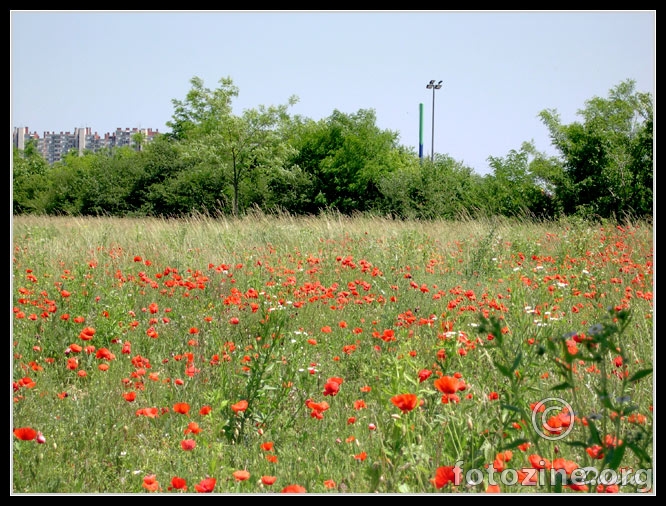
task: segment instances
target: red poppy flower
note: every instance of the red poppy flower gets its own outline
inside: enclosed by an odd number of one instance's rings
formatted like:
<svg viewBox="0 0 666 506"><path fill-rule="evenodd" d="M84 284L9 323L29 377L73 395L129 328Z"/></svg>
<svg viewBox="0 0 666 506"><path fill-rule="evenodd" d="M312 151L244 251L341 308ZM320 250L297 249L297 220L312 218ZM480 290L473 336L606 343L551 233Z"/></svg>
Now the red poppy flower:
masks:
<svg viewBox="0 0 666 506"><path fill-rule="evenodd" d="M261 449L265 451L270 451L273 449L274 443L272 442L265 442L261 444Z"/></svg>
<svg viewBox="0 0 666 506"><path fill-rule="evenodd" d="M294 484L284 487L281 491L281 493L307 493L307 490L303 487L299 485Z"/></svg>
<svg viewBox="0 0 666 506"><path fill-rule="evenodd" d="M532 454L527 457L532 467L538 470L545 469L551 469L551 462L547 459L543 458L537 454Z"/></svg>
<svg viewBox="0 0 666 506"><path fill-rule="evenodd" d="M207 478L200 481L195 487L196 492L203 493L209 493L213 492L213 490L216 484L216 478Z"/></svg>
<svg viewBox="0 0 666 506"><path fill-rule="evenodd" d="M209 406L204 406L200 409L199 414L202 415L208 415L212 410L213 409Z"/></svg>
<svg viewBox="0 0 666 506"><path fill-rule="evenodd" d="M242 400L232 405L231 408L234 412L235 413L244 412L248 407L248 403L246 400Z"/></svg>
<svg viewBox="0 0 666 506"><path fill-rule="evenodd" d="M434 385L436 389L445 394L454 394L461 389L461 382L457 378L450 376L443 376L434 381Z"/></svg>
<svg viewBox="0 0 666 506"><path fill-rule="evenodd" d="M435 477L430 480L433 485L438 489L442 488L450 483L456 484L457 474L454 466L442 466L437 468L435 475Z"/></svg>
<svg viewBox="0 0 666 506"><path fill-rule="evenodd" d="M181 448L186 451L190 451L194 449L196 446L196 442L192 439L186 439L181 441Z"/></svg>
<svg viewBox="0 0 666 506"><path fill-rule="evenodd" d="M250 473L246 470L237 470L232 473L232 474L236 481L244 481L249 479L250 477Z"/></svg>
<svg viewBox="0 0 666 506"><path fill-rule="evenodd" d="M557 458L552 461L552 467L555 471L561 469L565 471L567 475L570 475L572 471L578 468L580 466L576 462L562 458Z"/></svg>
<svg viewBox="0 0 666 506"><path fill-rule="evenodd" d="M111 351L106 348L100 348L96 353L96 359L114 360L115 356Z"/></svg>
<svg viewBox="0 0 666 506"><path fill-rule="evenodd" d="M171 484L168 488L169 492L171 490L178 490L187 491L187 487L186 480L180 477L176 476L171 479Z"/></svg>
<svg viewBox="0 0 666 506"><path fill-rule="evenodd" d="M432 371L427 369L423 369L418 372L418 376L419 382L420 383L426 380L432 375Z"/></svg>
<svg viewBox="0 0 666 506"><path fill-rule="evenodd" d="M13 430L14 435L20 440L27 441L33 440L37 437L37 432L35 429L28 427L23 427L21 428L17 428Z"/></svg>
<svg viewBox="0 0 666 506"><path fill-rule="evenodd" d="M399 394L391 398L391 402L397 407L404 413L407 413L414 409L418 404L418 399L416 395L409 393Z"/></svg>
<svg viewBox="0 0 666 506"><path fill-rule="evenodd" d="M184 434L192 433L195 434L199 434L202 430L199 426L197 422L190 422L187 427L188 428L184 429Z"/></svg>
<svg viewBox="0 0 666 506"><path fill-rule="evenodd" d="M188 403L184 402L181 402L174 404L173 409L174 412L182 414L188 414L189 412L190 407Z"/></svg>
<svg viewBox="0 0 666 506"><path fill-rule="evenodd" d="M155 474L151 474L144 477L142 485L146 490L151 491L155 491L159 490L159 483L156 479L156 475Z"/></svg>
<svg viewBox="0 0 666 506"><path fill-rule="evenodd" d="M89 327L85 327L81 332L79 335L79 338L85 341L91 340L94 336L96 332L95 328Z"/></svg>
<svg viewBox="0 0 666 506"><path fill-rule="evenodd" d="M130 392L124 393L122 394L123 396L126 401L131 402L135 401L136 397L136 392L132 391Z"/></svg>
<svg viewBox="0 0 666 506"><path fill-rule="evenodd" d="M323 395L326 396L335 396L339 392L340 384L336 382L328 381L324 386L324 390Z"/></svg>
<svg viewBox="0 0 666 506"><path fill-rule="evenodd" d="M142 408L136 411L136 416L146 416L150 418L155 418L159 416L159 411L156 407L153 407L149 408Z"/></svg>
<svg viewBox="0 0 666 506"><path fill-rule="evenodd" d="M354 401L354 409L356 410L360 410L366 408L367 408L367 406L364 400L361 399L359 400Z"/></svg>
<svg viewBox="0 0 666 506"><path fill-rule="evenodd" d="M274 484L277 479L275 476L267 476L265 475L261 477L261 480L262 484L269 486Z"/></svg>

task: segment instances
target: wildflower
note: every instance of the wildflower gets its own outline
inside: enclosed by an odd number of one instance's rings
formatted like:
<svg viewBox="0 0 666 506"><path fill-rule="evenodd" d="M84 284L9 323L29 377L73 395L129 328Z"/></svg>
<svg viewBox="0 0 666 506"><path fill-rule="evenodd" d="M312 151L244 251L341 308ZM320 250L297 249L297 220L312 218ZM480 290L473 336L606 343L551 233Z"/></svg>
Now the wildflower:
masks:
<svg viewBox="0 0 666 506"><path fill-rule="evenodd" d="M299 485L295 484L294 484L284 487L281 491L281 493L307 493L307 490L303 487Z"/></svg>
<svg viewBox="0 0 666 506"><path fill-rule="evenodd" d="M170 487L169 485L167 489L167 490L171 491L172 490L178 490L187 491L187 489L186 480L180 477L176 476L172 478Z"/></svg>
<svg viewBox="0 0 666 506"><path fill-rule="evenodd" d="M190 451L194 449L196 447L196 443L195 440L191 439L186 439L181 441L181 448L186 451Z"/></svg>
<svg viewBox="0 0 666 506"><path fill-rule="evenodd" d="M418 372L418 375L419 383L421 383L425 381L432 375L432 371L427 369L423 369Z"/></svg>
<svg viewBox="0 0 666 506"><path fill-rule="evenodd" d="M340 384L336 382L332 381L328 381L324 386L324 390L323 395L326 396L330 395L331 396L335 396L339 392Z"/></svg>
<svg viewBox="0 0 666 506"><path fill-rule="evenodd" d="M436 469L435 475L436 476L429 481L438 489L442 488L450 483L456 484L457 477L454 466L441 466Z"/></svg>
<svg viewBox="0 0 666 506"><path fill-rule="evenodd" d="M362 400L358 400L354 401L354 409L357 410L363 409L367 407L367 406L364 400L360 399Z"/></svg>
<svg viewBox="0 0 666 506"><path fill-rule="evenodd" d="M340 386L344 380L338 377L333 377L329 378L324 386L324 390L323 395L325 396L329 395L334 396L339 392Z"/></svg>
<svg viewBox="0 0 666 506"><path fill-rule="evenodd" d="M193 434L197 434L201 432L202 430L199 426L197 422L190 422L187 427L188 428L184 429L184 434L193 433Z"/></svg>
<svg viewBox="0 0 666 506"><path fill-rule="evenodd" d="M115 355L106 348L101 348L97 350L96 355L95 355L97 359L113 360L115 359Z"/></svg>
<svg viewBox="0 0 666 506"><path fill-rule="evenodd" d="M37 431L35 429L28 427L24 427L20 428L17 428L13 430L14 435L20 440L25 441L29 441L35 439L37 435Z"/></svg>
<svg viewBox="0 0 666 506"><path fill-rule="evenodd" d="M273 485L277 479L275 476L269 476L265 475L261 477L261 483L268 486Z"/></svg>
<svg viewBox="0 0 666 506"><path fill-rule="evenodd" d="M273 449L274 443L272 442L265 442L260 445L262 450L266 451L270 451Z"/></svg>
<svg viewBox="0 0 666 506"><path fill-rule="evenodd" d="M306 402L306 406L314 413L316 412L320 414L329 409L329 404L325 401L318 403L315 402L310 399L309 398ZM313 416L314 418L314 416L311 412L311 416ZM321 418L318 415L317 418Z"/></svg>
<svg viewBox="0 0 666 506"><path fill-rule="evenodd" d="M190 407L188 403L183 402L179 402L179 403L174 404L173 409L174 412L187 415L189 412Z"/></svg>
<svg viewBox="0 0 666 506"><path fill-rule="evenodd" d="M333 489L337 486L334 480L328 479L330 480L325 480L323 483L325 487L326 488Z"/></svg>
<svg viewBox="0 0 666 506"><path fill-rule="evenodd" d="M434 381L434 385L436 389L445 394L454 394L460 389L461 383L457 378L450 376L443 376Z"/></svg>
<svg viewBox="0 0 666 506"><path fill-rule="evenodd" d="M527 457L532 467L538 470L545 469L551 469L552 466L550 461L541 457L540 455L536 454L532 454Z"/></svg>
<svg viewBox="0 0 666 506"><path fill-rule="evenodd" d="M132 391L131 392L127 392L122 394L124 398L127 402L134 402L136 398L136 392Z"/></svg>
<svg viewBox="0 0 666 506"><path fill-rule="evenodd" d="M407 413L413 410L418 404L418 399L416 395L409 393L395 395L391 398L391 402L403 412L401 413Z"/></svg>
<svg viewBox="0 0 666 506"><path fill-rule="evenodd" d="M209 493L213 492L213 490L216 484L216 478L207 478L200 481L195 487L196 492L203 493Z"/></svg>
<svg viewBox="0 0 666 506"><path fill-rule="evenodd" d="M231 408L236 414L243 412L248 408L248 403L246 400L242 400L232 405Z"/></svg>
<svg viewBox="0 0 666 506"><path fill-rule="evenodd" d="M91 340L94 336L96 332L95 328L90 327L86 327L79 333L79 338L85 341L87 341Z"/></svg>
<svg viewBox="0 0 666 506"><path fill-rule="evenodd" d="M364 461L367 457L367 453L364 451L358 454L354 455L354 459L360 462Z"/></svg>
<svg viewBox="0 0 666 506"><path fill-rule="evenodd" d="M573 461L562 458L558 458L553 460L552 467L555 471L561 469L565 471L567 475L570 475L572 471L579 467L577 463Z"/></svg>
<svg viewBox="0 0 666 506"><path fill-rule="evenodd" d="M250 474L248 471L244 470L237 470L232 473L233 476L236 481L244 481L249 479L250 478Z"/></svg>
<svg viewBox="0 0 666 506"><path fill-rule="evenodd" d="M144 476L142 486L147 490L153 492L159 490L159 483L156 479L156 475L154 474Z"/></svg>

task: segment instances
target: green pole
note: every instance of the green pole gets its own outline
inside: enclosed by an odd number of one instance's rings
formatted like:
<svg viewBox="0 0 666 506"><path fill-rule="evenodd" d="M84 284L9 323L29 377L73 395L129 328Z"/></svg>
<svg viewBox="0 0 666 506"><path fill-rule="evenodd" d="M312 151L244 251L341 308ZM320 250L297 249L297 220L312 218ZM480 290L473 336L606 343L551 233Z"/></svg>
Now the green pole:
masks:
<svg viewBox="0 0 666 506"><path fill-rule="evenodd" d="M419 107L419 157L422 162L423 159L423 118L424 104L420 102Z"/></svg>

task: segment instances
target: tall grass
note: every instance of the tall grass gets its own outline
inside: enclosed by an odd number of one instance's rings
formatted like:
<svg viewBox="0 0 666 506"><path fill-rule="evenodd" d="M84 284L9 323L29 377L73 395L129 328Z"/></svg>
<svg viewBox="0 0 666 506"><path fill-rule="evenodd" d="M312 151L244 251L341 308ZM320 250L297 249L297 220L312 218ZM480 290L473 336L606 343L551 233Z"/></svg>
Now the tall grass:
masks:
<svg viewBox="0 0 666 506"><path fill-rule="evenodd" d="M549 492L581 493L653 491L653 228L648 222L591 224L573 220L550 223L498 219L414 222L375 217L328 214L315 217L267 216L257 212L244 218L147 219L15 217L12 224L12 493L264 493L299 490L312 493ZM576 481L576 467L597 480L582 484ZM552 398L564 401L571 411L540 401ZM537 483L529 483L530 470L540 471Z"/></svg>

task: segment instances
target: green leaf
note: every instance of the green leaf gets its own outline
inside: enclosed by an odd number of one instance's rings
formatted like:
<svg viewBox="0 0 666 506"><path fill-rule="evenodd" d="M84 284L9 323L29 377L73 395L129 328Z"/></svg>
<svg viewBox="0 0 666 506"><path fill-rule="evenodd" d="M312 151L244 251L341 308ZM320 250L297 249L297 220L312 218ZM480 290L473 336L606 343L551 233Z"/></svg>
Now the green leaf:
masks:
<svg viewBox="0 0 666 506"><path fill-rule="evenodd" d="M651 463L652 460L648 453L642 448L635 443L627 443L627 447L631 449L634 454L642 461L640 462Z"/></svg>
<svg viewBox="0 0 666 506"><path fill-rule="evenodd" d="M521 361L522 357L522 351L519 351L511 367L511 371L515 371L519 365Z"/></svg>
<svg viewBox="0 0 666 506"><path fill-rule="evenodd" d="M495 366L504 377L511 378L512 374L510 370L495 360L493 360L493 362Z"/></svg>
<svg viewBox="0 0 666 506"><path fill-rule="evenodd" d="M501 404L501 407L504 409L511 411L513 411L517 413L522 414L523 412L521 409L515 406L507 404Z"/></svg>
<svg viewBox="0 0 666 506"><path fill-rule="evenodd" d="M613 469L617 469L622 462L623 457L627 446L623 443L613 448L610 448L605 456L604 461L608 468Z"/></svg>
<svg viewBox="0 0 666 506"><path fill-rule="evenodd" d="M552 387L551 388L550 390L563 390L567 389L572 388L572 386L569 382L565 381L565 382L559 384Z"/></svg>
<svg viewBox="0 0 666 506"><path fill-rule="evenodd" d="M639 380L651 374L652 374L653 368L650 368L646 369L640 370L635 373L629 378L628 382L634 382Z"/></svg>
<svg viewBox="0 0 666 506"><path fill-rule="evenodd" d="M589 432L590 430L590 436L589 441L590 445L595 445L593 444L602 445L601 440L599 432L593 420L588 419L587 421Z"/></svg>
<svg viewBox="0 0 666 506"><path fill-rule="evenodd" d="M520 438L502 446L503 449L511 449L515 448L524 443L529 442L529 439L524 438Z"/></svg>

